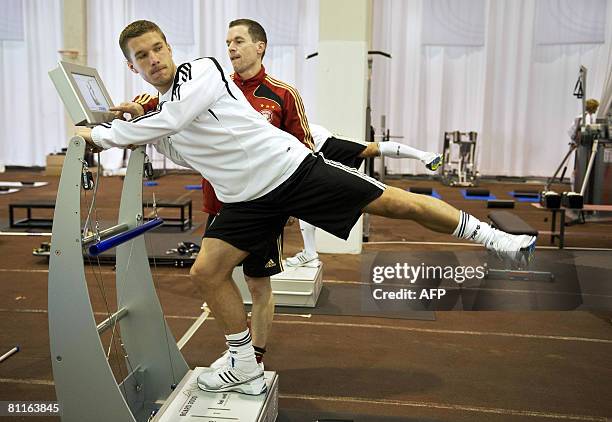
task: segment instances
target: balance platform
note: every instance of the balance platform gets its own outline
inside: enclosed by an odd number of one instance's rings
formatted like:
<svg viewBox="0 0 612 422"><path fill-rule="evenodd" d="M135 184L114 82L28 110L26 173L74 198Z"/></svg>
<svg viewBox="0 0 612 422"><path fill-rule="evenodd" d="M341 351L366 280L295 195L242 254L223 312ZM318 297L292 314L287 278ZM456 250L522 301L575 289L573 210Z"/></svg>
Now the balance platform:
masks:
<svg viewBox="0 0 612 422"><path fill-rule="evenodd" d="M285 270L278 274L270 277L275 300L277 306L309 307L311 308L315 307L321 291L322 283L323 262L320 262L319 266L314 268L310 267L290 267L285 264ZM242 271L242 267L236 267L233 272L233 278L241 294L245 304L252 304L252 299Z"/></svg>
<svg viewBox="0 0 612 422"><path fill-rule="evenodd" d="M278 414L278 377L275 372L268 371L264 373L268 391L264 394L256 396L242 394L234 392L213 393L200 390L197 385L197 375L209 368L198 367L188 372L150 422L218 422L225 421L262 422L275 421Z"/></svg>

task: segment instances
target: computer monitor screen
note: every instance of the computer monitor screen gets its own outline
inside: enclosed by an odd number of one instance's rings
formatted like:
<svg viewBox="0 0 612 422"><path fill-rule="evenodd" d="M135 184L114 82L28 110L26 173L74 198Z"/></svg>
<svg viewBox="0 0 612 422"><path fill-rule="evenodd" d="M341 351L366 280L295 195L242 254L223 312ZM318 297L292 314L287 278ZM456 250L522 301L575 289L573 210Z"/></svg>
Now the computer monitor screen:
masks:
<svg viewBox="0 0 612 422"><path fill-rule="evenodd" d="M49 75L54 84L63 103L74 124L78 126L82 125L91 126L114 120L115 114L109 109L114 106L112 100L105 86L96 69L89 67L67 62L59 62L58 67L50 71Z"/></svg>
<svg viewBox="0 0 612 422"><path fill-rule="evenodd" d="M95 77L92 76L73 73L73 77L88 108L93 111L108 112L110 108Z"/></svg>

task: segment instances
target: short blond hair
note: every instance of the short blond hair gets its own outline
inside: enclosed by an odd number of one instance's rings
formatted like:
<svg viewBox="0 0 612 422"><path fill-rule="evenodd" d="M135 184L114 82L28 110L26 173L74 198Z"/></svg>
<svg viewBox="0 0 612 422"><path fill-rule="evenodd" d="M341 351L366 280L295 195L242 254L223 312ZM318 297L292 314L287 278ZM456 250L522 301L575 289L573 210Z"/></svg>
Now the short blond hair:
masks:
<svg viewBox="0 0 612 422"><path fill-rule="evenodd" d="M587 113L591 114L596 112L598 108L599 104L599 103L596 99L592 99L592 98L586 100L585 108Z"/></svg>

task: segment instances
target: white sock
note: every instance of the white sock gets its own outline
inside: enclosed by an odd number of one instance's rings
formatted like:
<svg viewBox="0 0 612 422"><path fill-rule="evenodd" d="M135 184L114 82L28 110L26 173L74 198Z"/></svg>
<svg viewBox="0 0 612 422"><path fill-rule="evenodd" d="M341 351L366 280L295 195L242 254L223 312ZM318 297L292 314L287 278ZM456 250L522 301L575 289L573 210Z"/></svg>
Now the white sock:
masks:
<svg viewBox="0 0 612 422"><path fill-rule="evenodd" d="M250 332L248 328L244 331L239 333L226 335L227 345L232 358L232 367L238 367L242 372L249 373L255 371L258 367L256 360Z"/></svg>
<svg viewBox="0 0 612 422"><path fill-rule="evenodd" d="M299 220L300 227L302 235L304 242L304 249L305 253L309 256L313 256L317 254L316 247L315 233L316 227L304 221Z"/></svg>
<svg viewBox="0 0 612 422"><path fill-rule="evenodd" d="M431 153L414 148L407 145L396 142L390 141L385 142L379 142L378 144L379 150L382 156L393 158L411 158L418 159L424 161L431 156Z"/></svg>
<svg viewBox="0 0 612 422"><path fill-rule="evenodd" d="M473 216L463 211L460 211L459 223L453 234L453 236L463 239L470 240L485 245L494 235L494 229L488 224L480 221Z"/></svg>

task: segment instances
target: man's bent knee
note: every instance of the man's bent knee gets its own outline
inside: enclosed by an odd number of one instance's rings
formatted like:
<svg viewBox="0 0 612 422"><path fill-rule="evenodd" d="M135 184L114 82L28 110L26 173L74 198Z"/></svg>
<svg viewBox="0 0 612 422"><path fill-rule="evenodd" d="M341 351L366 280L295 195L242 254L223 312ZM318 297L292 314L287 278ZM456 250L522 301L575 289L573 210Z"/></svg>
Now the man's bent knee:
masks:
<svg viewBox="0 0 612 422"><path fill-rule="evenodd" d="M190 276L194 279L209 281L224 280L231 277L233 270L249 253L238 249L224 241L217 239L204 238L201 249L195 261L190 270Z"/></svg>
<svg viewBox="0 0 612 422"><path fill-rule="evenodd" d="M272 291L270 279L269 277L251 277L245 276L245 279L253 300L255 302L262 302L269 301L272 296Z"/></svg>

